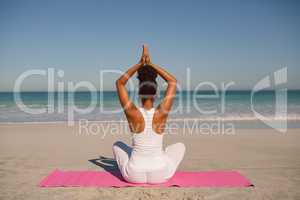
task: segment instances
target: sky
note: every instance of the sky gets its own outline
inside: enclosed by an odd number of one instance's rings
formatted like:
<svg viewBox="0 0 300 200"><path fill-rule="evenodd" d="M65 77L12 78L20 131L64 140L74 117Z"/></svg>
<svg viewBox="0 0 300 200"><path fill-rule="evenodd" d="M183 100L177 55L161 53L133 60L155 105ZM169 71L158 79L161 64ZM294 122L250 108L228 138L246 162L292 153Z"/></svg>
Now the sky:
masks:
<svg viewBox="0 0 300 200"><path fill-rule="evenodd" d="M100 71L106 70L123 71L139 61L142 43L148 43L152 62L160 65L176 76L181 88L192 90L201 82L210 82L219 88L224 83L235 82L231 89L251 89L260 80L268 75L272 76L275 71L284 67L288 67L288 74L286 87L290 89L300 89L300 2L295 0L267 0L241 1L237 0L219 1L166 1L144 0L132 1L98 0L78 1L74 0L66 1L0 0L0 91L12 91L16 80L24 72L34 69L45 70L52 67L56 71L63 70L63 77L55 77L55 89L58 82L66 83L71 82L75 84L81 81L89 81L98 90L114 90L114 82L119 74L111 72L104 73L104 77L100 78ZM42 91L47 90L47 77L39 75L34 75L26 78L22 85L22 91Z"/></svg>

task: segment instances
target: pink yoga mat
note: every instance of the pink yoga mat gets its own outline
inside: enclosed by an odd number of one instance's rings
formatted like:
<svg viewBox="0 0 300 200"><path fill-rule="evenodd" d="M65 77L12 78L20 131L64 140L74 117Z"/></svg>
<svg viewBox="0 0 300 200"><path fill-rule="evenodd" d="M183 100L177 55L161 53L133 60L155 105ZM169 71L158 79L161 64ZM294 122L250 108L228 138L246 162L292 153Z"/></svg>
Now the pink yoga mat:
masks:
<svg viewBox="0 0 300 200"><path fill-rule="evenodd" d="M39 183L39 187L128 187L132 186L145 187L169 187L173 186L182 187L246 187L253 186L249 180L243 176L239 172L233 171L216 171L194 172L176 172L174 176L166 183L152 185L150 184L137 184L129 183L123 180L119 173L115 172L89 171L67 171L55 170Z"/></svg>

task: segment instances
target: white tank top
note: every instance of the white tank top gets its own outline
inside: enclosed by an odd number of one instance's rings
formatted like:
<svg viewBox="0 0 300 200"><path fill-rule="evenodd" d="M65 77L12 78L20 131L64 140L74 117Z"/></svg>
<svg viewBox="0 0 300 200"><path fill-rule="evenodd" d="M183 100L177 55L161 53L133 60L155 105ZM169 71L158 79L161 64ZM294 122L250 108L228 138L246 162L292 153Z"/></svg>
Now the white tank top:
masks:
<svg viewBox="0 0 300 200"><path fill-rule="evenodd" d="M133 150L130 159L129 163L129 167L135 171L144 172L150 172L156 170L165 168L167 165L165 157L163 151L162 147L163 141L163 134L158 134L153 131L152 126L153 117L155 109L146 110L142 108L138 108L142 114L144 119L145 125L144 131L140 133L133 133L132 138L132 142Z"/></svg>
<svg viewBox="0 0 300 200"><path fill-rule="evenodd" d="M145 126L143 131L140 133L133 133L132 140L133 149L133 153L140 155L147 156L157 156L162 154L163 134L159 134L153 131L152 127L153 117L155 111L155 107L149 110L147 110L143 108L139 108L140 112L141 112L144 119Z"/></svg>

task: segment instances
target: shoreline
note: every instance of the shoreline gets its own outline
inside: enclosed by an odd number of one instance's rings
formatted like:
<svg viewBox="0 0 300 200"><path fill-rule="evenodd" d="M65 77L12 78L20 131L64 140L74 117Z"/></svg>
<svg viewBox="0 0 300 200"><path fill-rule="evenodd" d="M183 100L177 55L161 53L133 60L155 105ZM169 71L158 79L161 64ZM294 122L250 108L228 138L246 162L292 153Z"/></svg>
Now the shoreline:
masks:
<svg viewBox="0 0 300 200"><path fill-rule="evenodd" d="M208 119L202 118L171 118L166 121L169 122L177 122L192 121L211 122L221 121L224 122L260 122L260 119L259 119L255 117L235 118L234 118L215 117L217 118L206 118ZM59 123L67 123L69 122L66 120L61 120L63 121L26 121L20 122L22 121L10 122L0 122L0 126L2 124L40 124ZM126 119L122 120L96 120L82 119L78 119L80 120L75 120L69 121L70 122L78 123L85 120L91 122L107 123L122 122L127 122L127 120ZM266 119L266 121L279 121L296 122L300 122L300 118L296 117L292 118L289 118L285 119L283 118L275 119L269 118L271 119Z"/></svg>
<svg viewBox="0 0 300 200"><path fill-rule="evenodd" d="M287 121L286 129L279 128L275 129L277 127L270 127L259 120L228 121L224 121L220 120L219 121L213 120L209 121L205 120L185 119L181 120L168 120L166 127L165 134L172 134L174 129L175 135L178 131L183 132L180 130L190 130L193 132L206 132L210 131L218 135L227 134L233 134L238 130L245 130L250 129L257 130L261 129L264 130L273 129L279 132L283 134L290 130L300 129L300 124L298 120L291 121ZM130 132L129 129L128 122L125 120L84 120L80 121L72 121L69 125L69 121L55 121L17 122L0 122L0 127L26 126L34 125L35 126L57 125L61 125L65 126L69 128L75 127L76 129L89 128L87 129L94 128L100 129L97 131L106 131L112 128L119 128L118 131L123 131ZM281 122L280 120L275 122Z"/></svg>

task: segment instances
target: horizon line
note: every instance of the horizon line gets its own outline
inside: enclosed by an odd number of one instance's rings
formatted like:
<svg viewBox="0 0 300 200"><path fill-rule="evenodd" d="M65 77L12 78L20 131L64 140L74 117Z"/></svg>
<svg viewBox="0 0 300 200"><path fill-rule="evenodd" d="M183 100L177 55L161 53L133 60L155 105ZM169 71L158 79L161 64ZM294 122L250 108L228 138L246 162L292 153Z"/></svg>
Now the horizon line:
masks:
<svg viewBox="0 0 300 200"><path fill-rule="evenodd" d="M38 90L34 90L32 91L22 91L18 92L10 91L0 91L0 93L26 93L30 92L43 93L57 93L64 92L62 93L77 92L118 92L115 90L95 90L91 91L87 90L67 91L54 91ZM253 90L251 89L229 89L231 90L226 90L224 91L231 92L247 92ZM256 92L258 92L262 91L267 92L273 92L277 90L275 89L268 89L266 90L261 90ZM193 92L196 90L179 90L176 92ZM216 90L207 90L203 89L205 90L198 90L196 91L203 92L213 92ZM300 89L287 89L287 91L299 91L300 93ZM217 90L217 92L221 92L225 90ZM162 90L159 92L164 92L167 90ZM130 92L137 92L135 91L127 91Z"/></svg>

